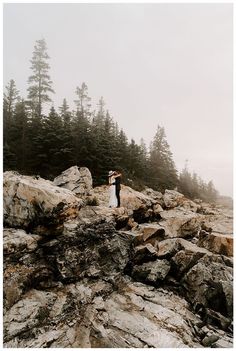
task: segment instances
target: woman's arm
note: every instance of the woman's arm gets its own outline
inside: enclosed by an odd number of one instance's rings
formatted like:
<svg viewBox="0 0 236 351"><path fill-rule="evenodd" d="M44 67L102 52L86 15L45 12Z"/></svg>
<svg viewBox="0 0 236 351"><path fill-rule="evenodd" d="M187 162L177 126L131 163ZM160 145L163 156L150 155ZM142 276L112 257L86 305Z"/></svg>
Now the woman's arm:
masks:
<svg viewBox="0 0 236 351"><path fill-rule="evenodd" d="M114 178L122 176L121 175L121 173L117 174L112 176L114 177Z"/></svg>

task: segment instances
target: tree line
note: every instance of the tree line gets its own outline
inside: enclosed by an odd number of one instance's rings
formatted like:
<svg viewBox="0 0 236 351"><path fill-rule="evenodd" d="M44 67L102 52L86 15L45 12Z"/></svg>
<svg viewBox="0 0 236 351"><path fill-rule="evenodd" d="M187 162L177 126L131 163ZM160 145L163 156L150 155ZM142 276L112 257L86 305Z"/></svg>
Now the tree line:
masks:
<svg viewBox="0 0 236 351"><path fill-rule="evenodd" d="M3 99L3 152L4 170L16 170L24 174L33 175L37 174L51 180L61 172L71 166L75 165L88 167L92 171L94 185L107 184L107 174L110 169L116 169L122 172L124 183L140 190L146 186L162 192L166 189L177 189L190 198L200 198L204 200L216 200L217 192L212 182L206 183L195 174L191 174L186 167L178 174L166 136L164 128L158 125L156 132L148 148L142 138L138 145L132 138L130 142L124 131L120 128L106 108L104 97L100 98L95 109L92 106L87 86L84 82L75 88L75 109L71 110L65 97L57 111L52 104L49 113L43 115L43 107L46 103L53 103L50 94L54 93L49 73L50 67L48 63L49 58L45 39L36 40L31 61L32 74L28 80L28 95L26 100L21 97L13 79L6 86Z"/></svg>

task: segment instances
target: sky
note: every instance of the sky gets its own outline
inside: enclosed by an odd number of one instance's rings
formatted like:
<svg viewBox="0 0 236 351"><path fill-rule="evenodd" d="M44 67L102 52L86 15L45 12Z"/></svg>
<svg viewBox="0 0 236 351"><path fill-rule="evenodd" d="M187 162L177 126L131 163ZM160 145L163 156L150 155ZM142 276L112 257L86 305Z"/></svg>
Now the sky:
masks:
<svg viewBox="0 0 236 351"><path fill-rule="evenodd" d="M108 110L129 138L139 143L141 138L149 145L159 125L164 127L176 167L180 171L184 168L186 161L190 172L195 172L206 182L213 180L215 186L222 195L232 196L233 192L233 4L180 3L101 4L31 3L6 3L3 9L3 82L4 86L13 78L22 97L27 98L28 77L31 75L30 62L36 40L44 38L47 44L50 68L49 72L56 94L51 97L57 109L66 97L71 109L74 109L75 89L84 82L88 85L88 90L95 109L99 99L103 95Z"/></svg>

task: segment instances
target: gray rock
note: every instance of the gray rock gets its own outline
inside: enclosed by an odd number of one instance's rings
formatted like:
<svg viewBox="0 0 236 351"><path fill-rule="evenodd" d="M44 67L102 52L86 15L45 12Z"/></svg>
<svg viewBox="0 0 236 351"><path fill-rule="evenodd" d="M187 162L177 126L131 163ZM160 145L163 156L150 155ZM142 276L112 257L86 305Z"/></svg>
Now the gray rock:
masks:
<svg viewBox="0 0 236 351"><path fill-rule="evenodd" d="M175 208L177 209L173 209L166 211L160 213L161 217L163 220L159 222L159 225L165 229L165 235L170 238L177 237L183 237L181 238L192 237L197 235L201 228L202 223L204 220L204 216L200 214L193 212L189 210L185 210L180 208Z"/></svg>
<svg viewBox="0 0 236 351"><path fill-rule="evenodd" d="M183 276L183 281L184 285L187 290L187 298L195 305L199 304L203 306L208 307L223 316L231 318L233 309L232 288L233 290L233 272L231 267L226 267L221 257L216 255L205 255Z"/></svg>
<svg viewBox="0 0 236 351"><path fill-rule="evenodd" d="M219 336L213 334L209 336L206 336L202 341L203 346L208 347L209 347L215 342L219 339Z"/></svg>
<svg viewBox="0 0 236 351"><path fill-rule="evenodd" d="M81 167L73 166L68 169L64 171L58 176L53 181L54 185L65 188L71 191L75 194L79 196L83 196L88 195L91 193L92 185L92 177L90 172L88 168L84 167Z"/></svg>
<svg viewBox="0 0 236 351"><path fill-rule="evenodd" d="M141 263L146 262L151 260L155 260L157 257L157 251L149 242L148 244L136 246L134 249L133 260L131 260L135 263Z"/></svg>
<svg viewBox="0 0 236 351"><path fill-rule="evenodd" d="M205 248L215 253L228 256L233 256L233 236L228 234L229 235L218 234L220 233L213 233L215 232L208 233L204 231L200 231L199 236L198 243L197 241L198 246L204 247Z"/></svg>
<svg viewBox="0 0 236 351"><path fill-rule="evenodd" d="M170 263L166 260L155 260L157 261L145 263L141 265L136 265L133 267L132 276L135 279L139 281L151 283L156 283L165 279L170 270Z"/></svg>
<svg viewBox="0 0 236 351"><path fill-rule="evenodd" d="M32 177L19 175L14 172L5 172L4 175L3 192L3 205L4 221L7 226L12 227L19 227L41 235L52 233L56 234L58 229L62 226L64 221L70 218L75 218L78 214L82 201L76 197L73 193L68 190L57 187L51 182L41 178L35 179Z"/></svg>

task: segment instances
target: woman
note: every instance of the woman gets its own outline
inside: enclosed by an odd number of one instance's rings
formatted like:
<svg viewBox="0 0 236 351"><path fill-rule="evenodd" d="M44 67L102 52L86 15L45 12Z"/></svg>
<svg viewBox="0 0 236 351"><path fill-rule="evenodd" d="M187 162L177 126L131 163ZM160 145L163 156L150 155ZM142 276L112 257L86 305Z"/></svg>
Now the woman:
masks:
<svg viewBox="0 0 236 351"><path fill-rule="evenodd" d="M117 207L118 202L117 201L116 193L115 180L115 172L113 171L109 171L108 177L110 189L109 206L110 207Z"/></svg>

